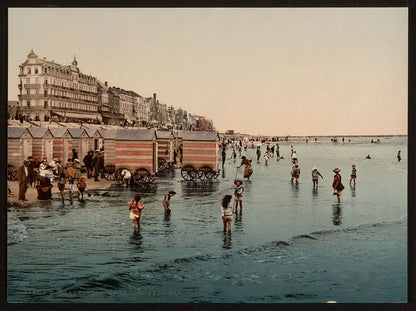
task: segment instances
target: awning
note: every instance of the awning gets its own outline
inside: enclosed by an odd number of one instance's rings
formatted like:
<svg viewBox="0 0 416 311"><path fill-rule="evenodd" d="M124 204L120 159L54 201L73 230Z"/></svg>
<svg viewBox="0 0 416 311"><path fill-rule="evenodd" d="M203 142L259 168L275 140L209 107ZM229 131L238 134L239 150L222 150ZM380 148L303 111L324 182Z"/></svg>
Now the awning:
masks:
<svg viewBox="0 0 416 311"><path fill-rule="evenodd" d="M61 112L57 112L51 111L52 114L57 115L62 117L80 119L91 119L93 120L98 118L98 114L89 114L81 113L67 112L63 113Z"/></svg>

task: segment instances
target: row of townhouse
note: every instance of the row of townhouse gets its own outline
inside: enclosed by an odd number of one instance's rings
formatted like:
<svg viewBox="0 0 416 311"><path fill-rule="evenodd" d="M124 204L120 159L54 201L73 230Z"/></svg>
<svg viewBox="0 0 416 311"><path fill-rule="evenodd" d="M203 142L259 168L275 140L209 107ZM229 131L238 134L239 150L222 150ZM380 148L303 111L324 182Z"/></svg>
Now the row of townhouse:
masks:
<svg viewBox="0 0 416 311"><path fill-rule="evenodd" d="M133 91L109 85L90 75L83 74L78 67L78 63L75 57L70 65L63 65L38 57L33 50L27 55L27 60L19 66L19 90L17 106L13 111L11 118L39 121L59 120L64 122L69 121L77 122L81 121L117 125L121 124L126 125L147 126L188 129L202 129L206 130L207 126L200 126L201 122L198 123L200 116L190 114L183 110L170 107L156 99L156 93L151 97L144 97Z"/></svg>

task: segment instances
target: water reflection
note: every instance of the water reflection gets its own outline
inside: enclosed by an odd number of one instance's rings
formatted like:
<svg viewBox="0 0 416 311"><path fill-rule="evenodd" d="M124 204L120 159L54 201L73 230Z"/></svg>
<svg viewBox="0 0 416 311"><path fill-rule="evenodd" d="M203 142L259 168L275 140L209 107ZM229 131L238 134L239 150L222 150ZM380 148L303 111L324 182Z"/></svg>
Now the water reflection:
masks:
<svg viewBox="0 0 416 311"><path fill-rule="evenodd" d="M232 248L232 244L231 233L227 232L224 232L223 235L223 245L222 247L226 249L230 249Z"/></svg>
<svg viewBox="0 0 416 311"><path fill-rule="evenodd" d="M312 190L312 197L313 199L317 199L318 195L318 189L317 187L313 187Z"/></svg>
<svg viewBox="0 0 416 311"><path fill-rule="evenodd" d="M350 185L351 193L352 197L355 197L356 196L355 185Z"/></svg>
<svg viewBox="0 0 416 311"><path fill-rule="evenodd" d="M234 219L235 231L241 232L243 228L242 221L242 217L243 219L242 214L243 214L242 211L238 212L236 210L236 213Z"/></svg>
<svg viewBox="0 0 416 311"><path fill-rule="evenodd" d="M164 213L164 226L169 227L170 227L171 224L170 221L171 216L170 211L168 213Z"/></svg>
<svg viewBox="0 0 416 311"><path fill-rule="evenodd" d="M341 204L339 203L332 205L333 211L333 218L332 220L334 225L341 225L342 223L342 213Z"/></svg>
<svg viewBox="0 0 416 311"><path fill-rule="evenodd" d="M133 187L129 188L132 192L134 192L142 194L156 194L157 192L157 184L155 183L147 183L149 184L144 184L132 186Z"/></svg>
<svg viewBox="0 0 416 311"><path fill-rule="evenodd" d="M183 181L182 184L182 188L183 194L188 195L196 195L194 194L200 195L205 193L208 194L218 191L218 182L216 181Z"/></svg>
<svg viewBox="0 0 416 311"><path fill-rule="evenodd" d="M299 194L299 191L298 184L294 183L291 183L292 195L293 198L298 198Z"/></svg>
<svg viewBox="0 0 416 311"><path fill-rule="evenodd" d="M143 238L140 232L140 229L135 229L130 237L129 242L136 250L141 252L143 251L142 244Z"/></svg>

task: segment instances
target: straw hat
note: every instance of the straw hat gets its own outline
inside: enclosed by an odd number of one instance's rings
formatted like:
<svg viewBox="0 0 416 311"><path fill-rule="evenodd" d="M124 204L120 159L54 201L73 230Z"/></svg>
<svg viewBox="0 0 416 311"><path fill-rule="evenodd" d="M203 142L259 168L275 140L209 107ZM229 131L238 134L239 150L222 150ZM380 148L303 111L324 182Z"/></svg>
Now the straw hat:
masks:
<svg viewBox="0 0 416 311"><path fill-rule="evenodd" d="M74 159L75 162L79 163L81 162L77 159Z"/></svg>
<svg viewBox="0 0 416 311"><path fill-rule="evenodd" d="M333 172L338 173L341 171L339 168L335 168L333 171Z"/></svg>
<svg viewBox="0 0 416 311"><path fill-rule="evenodd" d="M82 180L86 181L86 177L84 176L82 176L78 179L81 181Z"/></svg>
<svg viewBox="0 0 416 311"><path fill-rule="evenodd" d="M317 170L317 167L315 166L313 166L313 170Z"/></svg>

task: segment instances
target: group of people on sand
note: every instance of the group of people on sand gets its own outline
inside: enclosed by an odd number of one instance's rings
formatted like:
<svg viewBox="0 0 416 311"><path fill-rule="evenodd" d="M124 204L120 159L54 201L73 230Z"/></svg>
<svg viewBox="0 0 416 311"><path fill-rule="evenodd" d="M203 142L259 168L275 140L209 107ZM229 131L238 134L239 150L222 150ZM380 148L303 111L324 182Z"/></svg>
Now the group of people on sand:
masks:
<svg viewBox="0 0 416 311"><path fill-rule="evenodd" d="M73 201L74 183L77 187L78 198L82 203L86 186L87 177L82 176L82 167L80 161L75 157L69 157L65 163L61 163L56 157L49 161L45 158L38 163L31 155L28 159L23 161L23 165L18 168L17 174L17 178L19 186L19 202L27 201L26 194L28 187L35 187L37 191L39 200L48 200L52 198L52 182L56 181L63 202L65 200L64 193L67 181L68 183L68 191L71 205ZM94 152L90 150L84 158L84 163L88 164L86 166L88 178L93 177L93 171L96 182L98 181L99 163L102 156L101 149Z"/></svg>

